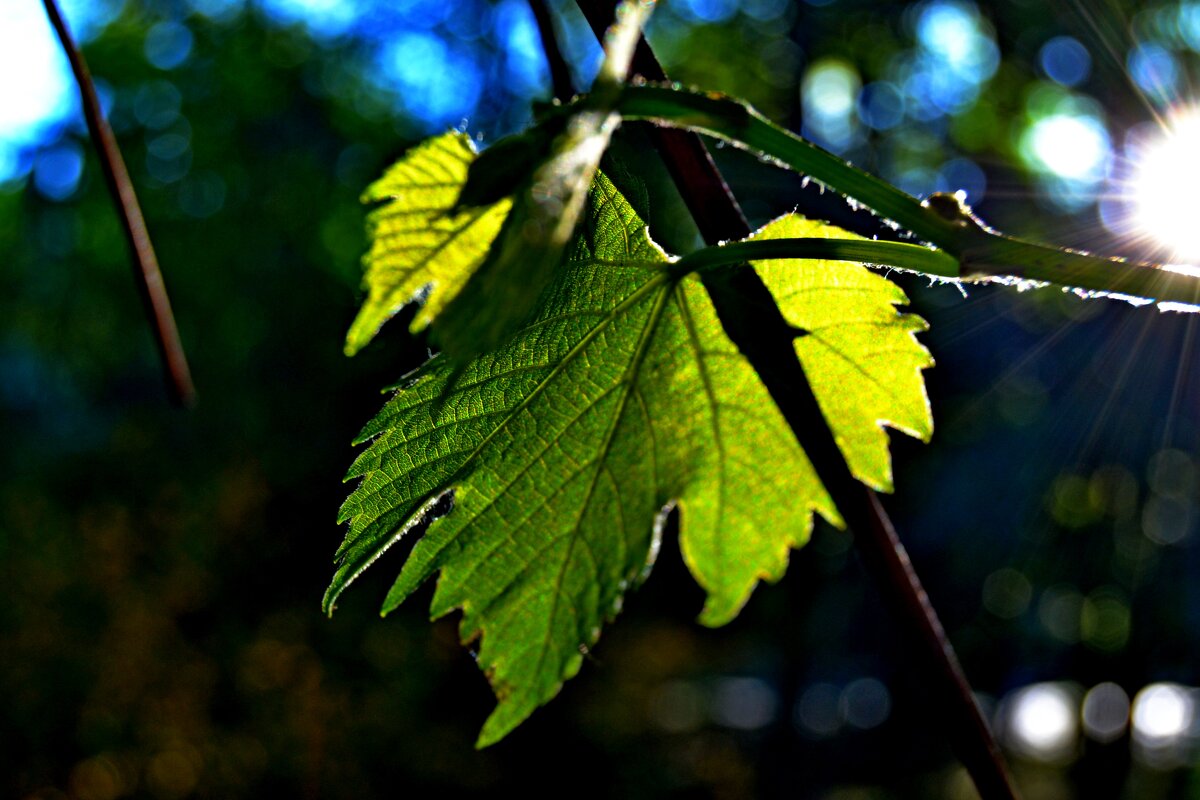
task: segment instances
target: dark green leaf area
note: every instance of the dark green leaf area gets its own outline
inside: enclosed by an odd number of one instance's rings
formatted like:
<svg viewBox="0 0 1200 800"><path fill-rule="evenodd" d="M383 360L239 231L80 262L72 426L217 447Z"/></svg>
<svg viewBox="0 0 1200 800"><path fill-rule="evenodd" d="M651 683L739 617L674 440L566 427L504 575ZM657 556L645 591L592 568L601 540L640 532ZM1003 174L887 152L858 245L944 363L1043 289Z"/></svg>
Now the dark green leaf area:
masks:
<svg viewBox="0 0 1200 800"><path fill-rule="evenodd" d="M576 673L604 623L618 612L624 592L644 576L654 561L664 508L679 505L681 547L690 569L709 595L701 621L718 625L734 617L760 579L776 580L784 571L789 550L807 539L813 509L836 521L836 511L758 378L726 337L698 280L669 276L666 256L649 238L644 223L602 174L590 192L583 223L566 263L542 297L531 321L506 346L457 368L436 358L402 388L361 436L372 441L349 472L361 481L341 511L351 527L339 555L341 566L326 597L326 607L437 497L453 489L456 506L419 540L383 606L391 611L429 577L440 572L431 613L436 617L462 608L461 638L480 641L478 659L500 701L479 737L481 746L495 742L557 693L563 681Z"/></svg>

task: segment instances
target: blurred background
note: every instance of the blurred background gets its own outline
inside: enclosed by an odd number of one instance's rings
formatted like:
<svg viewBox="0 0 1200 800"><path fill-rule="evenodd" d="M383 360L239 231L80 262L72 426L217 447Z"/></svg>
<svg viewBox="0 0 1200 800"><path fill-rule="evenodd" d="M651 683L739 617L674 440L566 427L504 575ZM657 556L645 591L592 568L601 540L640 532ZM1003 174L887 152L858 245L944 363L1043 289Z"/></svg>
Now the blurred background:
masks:
<svg viewBox="0 0 1200 800"><path fill-rule="evenodd" d="M403 554L389 554L346 595L332 621L318 611L341 532L335 521L354 433L381 405L380 389L420 362L427 350L396 322L358 358L342 357L342 339L360 297L361 189L420 136L460 126L485 144L528 123L550 80L526 0L76 0L66 4L142 197L202 399L193 413L170 409L120 236L66 69L37 0L4 0L0 12L0 571L0 796L33 798L462 796L501 789L584 797L972 798L931 707L928 685L842 534L820 527L779 585L760 587L737 622L715 631L694 624L702 602L671 541L577 678L506 741L482 753L471 748L492 697L449 619L427 623L428 590L384 621L375 613ZM1200 380L1192 367L1196 317L1043 289L953 286L901 275L939 365L927 374L938 430L928 447L894 436L898 491L886 502L1030 798L1200 798L1200 541ZM674 78L747 98L770 117L918 195L958 189L989 224L1031 238L1134 256L1189 257L1198 143L1171 158L1166 183L1137 182L1156 138L1187 106L1200 62L1200 3L929 0L891 4L858 0L666 0L648 34ZM869 225L838 199L728 147L715 153L756 224L793 208ZM600 52L571 3L552 3L579 87L596 71ZM665 195L653 235L681 248L693 237ZM1175 208L1184 223L1155 228Z"/></svg>

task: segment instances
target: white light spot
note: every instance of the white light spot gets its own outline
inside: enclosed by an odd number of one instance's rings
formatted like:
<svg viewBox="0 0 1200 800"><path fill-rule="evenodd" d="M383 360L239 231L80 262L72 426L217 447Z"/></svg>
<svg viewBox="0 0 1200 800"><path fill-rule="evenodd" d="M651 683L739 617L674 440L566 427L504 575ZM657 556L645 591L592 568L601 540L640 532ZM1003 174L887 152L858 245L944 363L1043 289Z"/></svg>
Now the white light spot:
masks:
<svg viewBox="0 0 1200 800"><path fill-rule="evenodd" d="M1136 156L1137 167L1133 183L1134 217L1138 228L1174 251L1174 256L1187 260L1200 259L1200 227L1196 223L1192 195L1195 186L1200 180L1200 112L1193 110L1172 115L1166 129L1158 139L1147 144Z"/></svg>
<svg viewBox="0 0 1200 800"><path fill-rule="evenodd" d="M972 44L977 33L975 20L967 7L956 4L936 2L927 7L921 15L917 31L920 42L930 50L942 54L951 63L960 63L969 59L972 54Z"/></svg>
<svg viewBox="0 0 1200 800"><path fill-rule="evenodd" d="M0 95L5 99L0 105L0 140L14 140L19 144L27 144L38 139L40 126L51 120L58 120L68 112L70 101L71 81L65 60L62 56L40 5L28 2L4 3L0 16L0 77Z"/></svg>
<svg viewBox="0 0 1200 800"><path fill-rule="evenodd" d="M1100 122L1091 117L1066 114L1055 114L1043 118L1034 123L1028 133L1028 144L1034 157L1043 169L1060 177L1078 180L1096 179L1102 176L1109 157L1109 137Z"/></svg>
<svg viewBox="0 0 1200 800"><path fill-rule="evenodd" d="M1177 739L1184 737L1189 731L1194 717L1194 700L1190 691L1183 686L1169 683L1150 684L1140 691L1134 700L1132 720L1135 740L1142 744L1150 746L1166 745Z"/></svg>
<svg viewBox="0 0 1200 800"><path fill-rule="evenodd" d="M68 119L77 103L76 92L66 59L40 2L0 2L0 111L0 183L20 175L29 165L20 155L54 137L54 131ZM85 42L117 13L121 4L107 0L65 0L61 5L69 27L77 41Z"/></svg>
<svg viewBox="0 0 1200 800"><path fill-rule="evenodd" d="M303 21L312 32L320 36L336 37L346 32L361 14L362 10L359 2L342 0L260 0L260 4L269 16L286 22Z"/></svg>
<svg viewBox="0 0 1200 800"><path fill-rule="evenodd" d="M802 89L805 112L827 120L844 118L854 111L857 96L861 86L858 74L848 63L835 59L826 59L815 64L805 73Z"/></svg>
<svg viewBox="0 0 1200 800"><path fill-rule="evenodd" d="M1044 761L1059 761L1073 753L1078 731L1078 707L1074 693L1060 683L1041 683L1025 687L1011 696L1006 703L1005 724L1004 728L1009 745L1016 751L1031 758Z"/></svg>
<svg viewBox="0 0 1200 800"><path fill-rule="evenodd" d="M836 152L844 151L853 141L858 131L857 99L862 86L860 77L852 65L838 59L824 59L813 64L805 73L801 88L805 134Z"/></svg>

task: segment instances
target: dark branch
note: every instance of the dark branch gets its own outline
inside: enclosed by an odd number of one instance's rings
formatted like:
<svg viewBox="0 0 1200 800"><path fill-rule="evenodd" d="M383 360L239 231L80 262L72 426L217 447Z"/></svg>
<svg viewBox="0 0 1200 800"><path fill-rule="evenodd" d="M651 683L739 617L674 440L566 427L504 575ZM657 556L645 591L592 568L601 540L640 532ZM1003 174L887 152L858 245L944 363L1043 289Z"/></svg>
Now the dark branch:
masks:
<svg viewBox="0 0 1200 800"><path fill-rule="evenodd" d="M195 400L195 390L159 267L138 201L124 162L111 129L104 118L91 76L81 53L76 46L54 0L43 0L46 11L67 56L81 95L83 113L102 165L102 169L121 223L129 247L135 276L156 341L165 371L172 400L181 406L191 406Z"/></svg>
<svg viewBox="0 0 1200 800"><path fill-rule="evenodd" d="M551 77L553 94L556 99L565 102L575 95L570 69L559 46L552 12L549 6L548 0L530 0L530 5L534 15Z"/></svg>
<svg viewBox="0 0 1200 800"><path fill-rule="evenodd" d="M978 706L952 648L907 555L875 493L855 479L845 461L808 382L793 345L795 333L757 273L743 266L708 270L701 276L725 331L761 377L855 537L862 560L882 590L887 604L896 607L935 675L940 707L951 729L951 742L985 800L1011 800L1017 796L1010 782L1002 755ZM653 131L655 143L705 239L710 245L750 235L749 225L698 135L673 129L658 128ZM667 77L643 39L633 59L633 72L656 82ZM610 14L607 0L578 0L594 31Z"/></svg>

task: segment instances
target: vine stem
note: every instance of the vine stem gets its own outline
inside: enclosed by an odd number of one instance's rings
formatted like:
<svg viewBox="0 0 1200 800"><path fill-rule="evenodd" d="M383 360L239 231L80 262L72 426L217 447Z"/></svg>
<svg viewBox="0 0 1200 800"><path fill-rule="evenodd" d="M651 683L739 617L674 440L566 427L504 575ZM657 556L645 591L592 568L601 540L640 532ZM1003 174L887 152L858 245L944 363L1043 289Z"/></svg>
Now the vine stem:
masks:
<svg viewBox="0 0 1200 800"><path fill-rule="evenodd" d="M729 265L705 270L700 274L725 331L759 374L851 530L862 558L888 600L899 612L934 675L941 710L951 729L951 741L984 800L1013 800L1017 797L999 750L951 646L908 557L875 493L854 478L822 413L793 346L794 331L783 316L765 284L753 269ZM694 133L657 127L652 131L657 147L704 237L711 246L750 235L749 225L701 139ZM643 38L638 44L633 63L634 72L650 80L663 80L667 77ZM581 10L599 36L608 11L606 0L578 0Z"/></svg>
<svg viewBox="0 0 1200 800"><path fill-rule="evenodd" d="M104 117L91 75L82 54L74 42L55 0L43 0L46 12L67 57L80 92L83 114L128 245L135 277L156 342L172 401L187 408L195 404L196 394L185 352L181 342L162 275L131 179L111 128Z"/></svg>
<svg viewBox="0 0 1200 800"><path fill-rule="evenodd" d="M954 277L959 263L943 251L931 249L921 245L870 240L805 237L739 241L722 245L706 247L688 254L673 262L671 269L673 274L679 275L721 267L741 265L748 262L778 259L819 259L847 261L898 268L946 277Z"/></svg>
<svg viewBox="0 0 1200 800"><path fill-rule="evenodd" d="M1137 297L1194 306L1200 296L1200 269L1135 262L1020 240L988 228L952 195L936 195L923 202L774 124L743 103L727 97L661 85L634 85L626 87L619 109L626 119L640 119L703 133L765 155L855 201L907 231L952 255L959 262L956 273L947 276L971 282L1013 278L1047 282L1070 288Z"/></svg>

